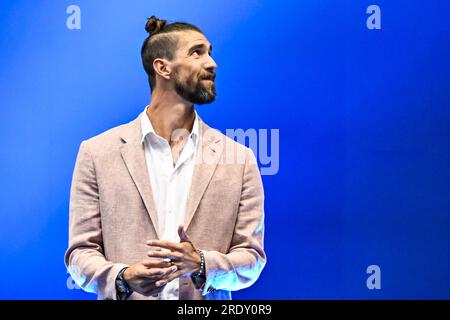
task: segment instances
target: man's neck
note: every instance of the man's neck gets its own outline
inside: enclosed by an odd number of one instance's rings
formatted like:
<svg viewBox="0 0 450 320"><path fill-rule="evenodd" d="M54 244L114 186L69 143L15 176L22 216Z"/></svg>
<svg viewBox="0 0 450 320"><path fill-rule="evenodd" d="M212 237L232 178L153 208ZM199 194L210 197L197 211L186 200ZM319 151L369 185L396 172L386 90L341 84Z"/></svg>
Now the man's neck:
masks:
<svg viewBox="0 0 450 320"><path fill-rule="evenodd" d="M170 93L163 94L156 92L152 94L152 98L148 108L146 110L147 115L149 118L156 133L167 140L170 144L173 131L179 129L184 129L190 132L192 131L193 124L195 117L194 105L182 99L178 95L168 94Z"/></svg>

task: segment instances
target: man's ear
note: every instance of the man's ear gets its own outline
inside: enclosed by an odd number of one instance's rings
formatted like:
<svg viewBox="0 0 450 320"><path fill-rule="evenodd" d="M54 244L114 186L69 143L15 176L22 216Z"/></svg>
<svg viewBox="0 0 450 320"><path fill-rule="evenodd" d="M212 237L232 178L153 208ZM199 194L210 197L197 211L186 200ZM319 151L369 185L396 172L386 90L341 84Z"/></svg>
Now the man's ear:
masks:
<svg viewBox="0 0 450 320"><path fill-rule="evenodd" d="M156 73L162 77L168 80L170 79L171 71L171 64L168 60L160 58L158 58L153 61L153 67Z"/></svg>

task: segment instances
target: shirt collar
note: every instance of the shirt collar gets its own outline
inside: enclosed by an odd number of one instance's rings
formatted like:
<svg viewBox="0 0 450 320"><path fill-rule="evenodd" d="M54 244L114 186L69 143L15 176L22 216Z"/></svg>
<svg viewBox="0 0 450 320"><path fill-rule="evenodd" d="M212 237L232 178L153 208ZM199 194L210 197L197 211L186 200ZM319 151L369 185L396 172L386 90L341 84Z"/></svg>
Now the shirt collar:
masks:
<svg viewBox="0 0 450 320"><path fill-rule="evenodd" d="M152 125L150 120L147 115L146 112L148 105L147 105L144 110L141 114L141 126L142 132L141 143L143 143L146 137L150 134L157 135ZM199 118L196 111L194 109L195 117L192 130L189 136L193 141L195 146L197 144L198 140L199 133L200 127L199 122Z"/></svg>

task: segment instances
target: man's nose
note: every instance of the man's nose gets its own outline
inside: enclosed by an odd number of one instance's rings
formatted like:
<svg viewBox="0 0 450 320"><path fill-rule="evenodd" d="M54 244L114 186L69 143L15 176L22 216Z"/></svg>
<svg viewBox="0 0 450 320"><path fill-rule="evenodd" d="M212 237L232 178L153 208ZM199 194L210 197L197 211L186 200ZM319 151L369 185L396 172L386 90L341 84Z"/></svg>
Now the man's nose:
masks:
<svg viewBox="0 0 450 320"><path fill-rule="evenodd" d="M215 73L216 69L217 69L217 65L213 58L210 56L209 56L207 61L204 67L208 70L213 73Z"/></svg>

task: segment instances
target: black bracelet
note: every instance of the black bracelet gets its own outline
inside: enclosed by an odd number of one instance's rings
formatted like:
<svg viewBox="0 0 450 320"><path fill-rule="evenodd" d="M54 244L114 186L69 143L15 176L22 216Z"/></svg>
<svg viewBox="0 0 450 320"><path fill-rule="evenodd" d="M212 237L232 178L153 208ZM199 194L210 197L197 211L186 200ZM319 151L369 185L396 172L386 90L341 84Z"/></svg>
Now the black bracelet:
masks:
<svg viewBox="0 0 450 320"><path fill-rule="evenodd" d="M204 254L202 250L198 250L200 257L200 268L199 272L193 273L191 275L191 279L196 289L201 290L203 290L206 280L206 276L205 263Z"/></svg>
<svg viewBox="0 0 450 320"><path fill-rule="evenodd" d="M202 250L199 250L200 259L201 259L200 267L200 271L198 273L199 276L204 276L205 274L205 261L204 254Z"/></svg>

